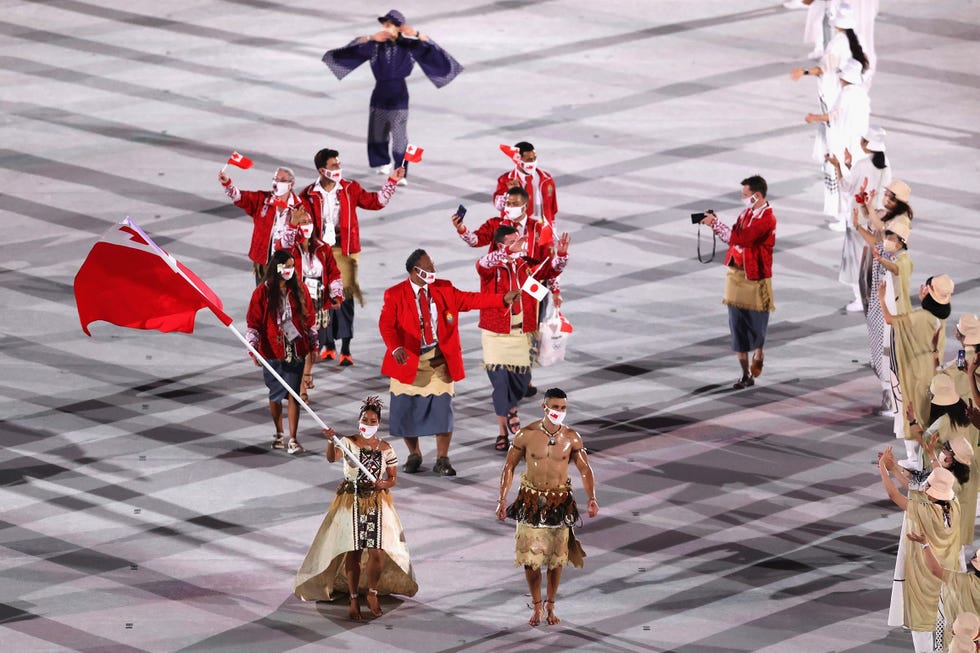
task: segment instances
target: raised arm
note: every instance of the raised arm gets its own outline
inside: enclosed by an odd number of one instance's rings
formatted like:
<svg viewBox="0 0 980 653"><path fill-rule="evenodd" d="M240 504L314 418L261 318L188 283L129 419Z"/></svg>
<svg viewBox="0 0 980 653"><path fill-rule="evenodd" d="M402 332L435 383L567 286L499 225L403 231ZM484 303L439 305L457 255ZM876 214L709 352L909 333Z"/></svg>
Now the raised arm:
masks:
<svg viewBox="0 0 980 653"><path fill-rule="evenodd" d="M903 511L907 509L907 499L897 488L893 482L884 464L883 459L879 459L878 465L882 483L889 498Z"/></svg>
<svg viewBox="0 0 980 653"><path fill-rule="evenodd" d="M943 580L944 570L941 564L936 558L932 551L930 546L924 535L908 532L907 538L921 546L923 550L923 558L929 571L936 577L941 580Z"/></svg>
<svg viewBox="0 0 980 653"><path fill-rule="evenodd" d="M705 211L705 216L700 223L710 227L715 235L726 243L729 243L731 238L731 228L720 220L712 210Z"/></svg>

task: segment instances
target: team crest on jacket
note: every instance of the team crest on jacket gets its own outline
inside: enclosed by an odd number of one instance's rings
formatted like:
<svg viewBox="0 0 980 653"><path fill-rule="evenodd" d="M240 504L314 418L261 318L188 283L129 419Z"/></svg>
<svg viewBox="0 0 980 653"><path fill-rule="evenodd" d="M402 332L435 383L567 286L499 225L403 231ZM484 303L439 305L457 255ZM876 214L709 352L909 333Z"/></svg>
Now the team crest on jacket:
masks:
<svg viewBox="0 0 980 653"><path fill-rule="evenodd" d="M455 319L454 315L450 312L446 312L445 316L445 320L446 322L451 324L453 323Z"/></svg>

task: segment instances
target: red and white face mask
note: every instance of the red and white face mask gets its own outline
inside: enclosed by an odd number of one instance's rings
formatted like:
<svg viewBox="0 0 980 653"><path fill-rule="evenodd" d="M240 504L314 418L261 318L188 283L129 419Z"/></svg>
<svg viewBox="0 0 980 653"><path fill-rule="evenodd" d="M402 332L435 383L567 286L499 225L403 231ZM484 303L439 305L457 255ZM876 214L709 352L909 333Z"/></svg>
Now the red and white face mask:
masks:
<svg viewBox="0 0 980 653"><path fill-rule="evenodd" d="M434 282L437 278L435 272L429 272L420 268L416 266L415 269L418 275L422 281L426 284L430 284Z"/></svg>
<svg viewBox="0 0 980 653"><path fill-rule="evenodd" d="M359 430L362 435L366 438L373 438L379 429L379 425L368 425L363 423L359 423Z"/></svg>
<svg viewBox="0 0 980 653"><path fill-rule="evenodd" d="M552 423L556 425L562 425L564 420L566 416L567 411L562 411L546 408L545 409L545 414Z"/></svg>
<svg viewBox="0 0 980 653"><path fill-rule="evenodd" d="M313 232L314 226L311 224L304 224L299 227L302 234L304 238L310 238Z"/></svg>

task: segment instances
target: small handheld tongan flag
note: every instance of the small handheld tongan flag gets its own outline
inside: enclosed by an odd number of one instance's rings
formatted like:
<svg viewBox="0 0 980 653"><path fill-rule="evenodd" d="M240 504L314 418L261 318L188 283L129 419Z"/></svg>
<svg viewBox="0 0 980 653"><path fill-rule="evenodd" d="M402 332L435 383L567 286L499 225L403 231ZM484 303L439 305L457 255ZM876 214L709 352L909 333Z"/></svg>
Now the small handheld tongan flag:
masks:
<svg viewBox="0 0 980 653"><path fill-rule="evenodd" d="M411 144L407 146L404 156L405 162L418 163L422 162L423 148L415 146Z"/></svg>
<svg viewBox="0 0 980 653"><path fill-rule="evenodd" d="M243 169L248 169L252 167L254 162L236 151L227 159L227 164L233 165Z"/></svg>
<svg viewBox="0 0 980 653"><path fill-rule="evenodd" d="M519 149L510 145L502 144L498 146L502 152L516 163L521 162L521 154Z"/></svg>

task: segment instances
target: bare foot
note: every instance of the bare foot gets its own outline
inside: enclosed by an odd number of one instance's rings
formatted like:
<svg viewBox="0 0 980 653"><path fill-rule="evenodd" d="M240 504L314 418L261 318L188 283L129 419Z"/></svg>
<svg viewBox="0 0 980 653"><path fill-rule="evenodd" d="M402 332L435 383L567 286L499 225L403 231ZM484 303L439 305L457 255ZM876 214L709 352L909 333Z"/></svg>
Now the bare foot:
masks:
<svg viewBox="0 0 980 653"><path fill-rule="evenodd" d="M377 592L369 590L366 595L366 599L369 607L372 613L375 617L381 617L384 613L380 606Z"/></svg>
<svg viewBox="0 0 980 653"><path fill-rule="evenodd" d="M533 604L533 610L532 615L528 622L530 626L534 627L539 625L541 621L541 616L542 610L541 605L541 601L534 601Z"/></svg>
<svg viewBox="0 0 980 653"><path fill-rule="evenodd" d="M548 601L545 601L545 605L550 604L550 606L547 610L547 615L546 620L548 625L557 625L562 620L555 615L554 610L555 603L552 599Z"/></svg>
<svg viewBox="0 0 980 653"><path fill-rule="evenodd" d="M361 621L362 617L358 600L357 596L351 596L349 606L349 618L354 621Z"/></svg>

